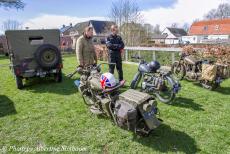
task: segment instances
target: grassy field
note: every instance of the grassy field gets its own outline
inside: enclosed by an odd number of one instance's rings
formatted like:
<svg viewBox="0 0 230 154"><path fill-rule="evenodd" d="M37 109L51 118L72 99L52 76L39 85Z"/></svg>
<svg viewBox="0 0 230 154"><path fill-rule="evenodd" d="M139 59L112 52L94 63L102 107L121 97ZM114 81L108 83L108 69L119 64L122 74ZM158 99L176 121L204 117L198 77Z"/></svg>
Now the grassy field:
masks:
<svg viewBox="0 0 230 154"><path fill-rule="evenodd" d="M226 80L222 83L221 87L215 91L209 91L202 88L199 85L192 82L182 81L182 88L175 101L172 105L167 105L159 102L160 116L164 121L160 127L153 131L151 135L145 138L136 136L131 132L121 129L113 124L109 119L101 118L91 114L88 109L84 104L80 95L72 82L80 76L77 76L72 79L65 78L65 75L73 71L76 65L75 56L64 57L64 71L63 69L64 81L61 83L56 83L50 80L34 80L26 83L26 88L22 90L17 90L14 79L7 65L9 63L8 59L0 58L0 154L4 147L9 148L13 146L34 148L39 147L48 147L71 146L81 148L85 148L86 153L180 153L230 153L230 80ZM124 65L124 76L127 80L126 86L128 86L138 66L128 65Z"/></svg>

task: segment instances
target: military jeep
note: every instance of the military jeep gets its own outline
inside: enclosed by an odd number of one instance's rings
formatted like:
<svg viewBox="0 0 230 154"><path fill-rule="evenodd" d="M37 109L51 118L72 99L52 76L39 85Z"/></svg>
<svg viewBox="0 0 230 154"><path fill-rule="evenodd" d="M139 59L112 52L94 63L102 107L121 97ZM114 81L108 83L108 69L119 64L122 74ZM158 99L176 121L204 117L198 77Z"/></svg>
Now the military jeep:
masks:
<svg viewBox="0 0 230 154"><path fill-rule="evenodd" d="M8 46L9 50L9 56L11 63L10 68L11 68L16 80L16 84L18 89L23 89L23 79L28 79L34 77L54 77L55 81L60 83L62 80L62 66L63 68L61 54L59 49L60 39L60 33L58 29L51 29L49 30L10 30L5 32L7 39Z"/></svg>

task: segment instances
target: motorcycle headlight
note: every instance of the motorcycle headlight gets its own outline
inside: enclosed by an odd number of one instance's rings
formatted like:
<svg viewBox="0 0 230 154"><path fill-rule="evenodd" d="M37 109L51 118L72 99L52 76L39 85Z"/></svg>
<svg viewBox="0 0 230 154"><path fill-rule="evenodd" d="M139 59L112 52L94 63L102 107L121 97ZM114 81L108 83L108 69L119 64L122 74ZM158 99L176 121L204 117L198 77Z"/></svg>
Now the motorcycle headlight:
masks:
<svg viewBox="0 0 230 154"><path fill-rule="evenodd" d="M81 67L77 67L77 73L82 74L83 72L83 68Z"/></svg>

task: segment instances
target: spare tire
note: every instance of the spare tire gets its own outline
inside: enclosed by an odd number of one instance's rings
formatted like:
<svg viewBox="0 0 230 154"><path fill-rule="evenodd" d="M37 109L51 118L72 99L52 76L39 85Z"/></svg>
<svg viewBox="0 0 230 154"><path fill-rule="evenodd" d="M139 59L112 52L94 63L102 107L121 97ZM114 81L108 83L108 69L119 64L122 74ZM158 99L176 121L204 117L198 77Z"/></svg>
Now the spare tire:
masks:
<svg viewBox="0 0 230 154"><path fill-rule="evenodd" d="M52 69L57 67L57 66L61 61L61 56L60 51L56 46L49 44L44 44L44 45L39 46L35 53L35 58L39 66L43 68L44 69Z"/></svg>

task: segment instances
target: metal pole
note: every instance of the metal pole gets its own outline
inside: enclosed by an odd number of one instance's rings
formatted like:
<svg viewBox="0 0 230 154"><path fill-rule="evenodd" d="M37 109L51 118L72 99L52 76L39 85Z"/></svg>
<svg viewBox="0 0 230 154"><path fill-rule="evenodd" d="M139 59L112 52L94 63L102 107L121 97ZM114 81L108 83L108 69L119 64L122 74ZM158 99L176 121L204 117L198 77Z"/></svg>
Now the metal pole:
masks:
<svg viewBox="0 0 230 154"><path fill-rule="evenodd" d="M128 59L128 50L126 48L125 53L125 60L127 63Z"/></svg>
<svg viewBox="0 0 230 154"><path fill-rule="evenodd" d="M172 63L176 62L175 61L175 52L172 52Z"/></svg>
<svg viewBox="0 0 230 154"><path fill-rule="evenodd" d="M156 51L153 51L153 60L156 60Z"/></svg>

